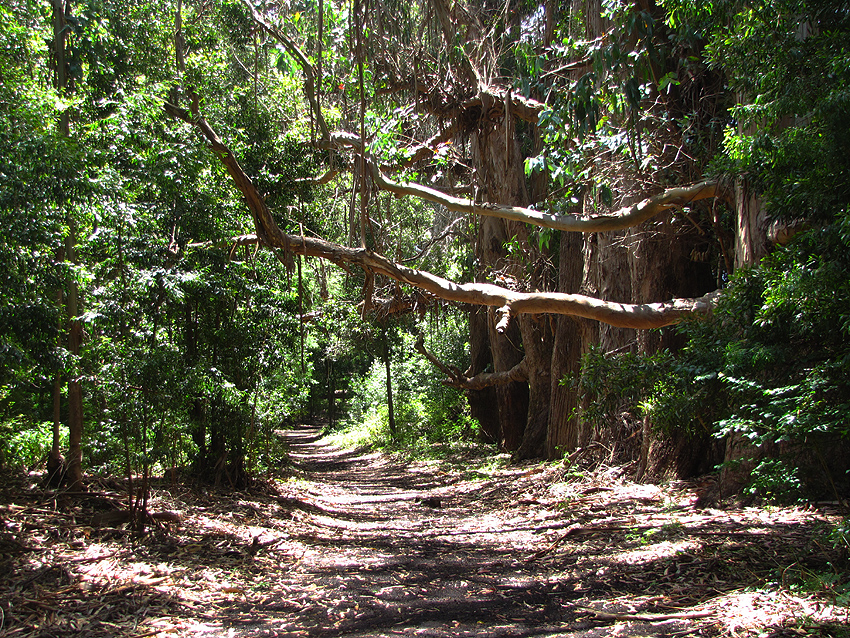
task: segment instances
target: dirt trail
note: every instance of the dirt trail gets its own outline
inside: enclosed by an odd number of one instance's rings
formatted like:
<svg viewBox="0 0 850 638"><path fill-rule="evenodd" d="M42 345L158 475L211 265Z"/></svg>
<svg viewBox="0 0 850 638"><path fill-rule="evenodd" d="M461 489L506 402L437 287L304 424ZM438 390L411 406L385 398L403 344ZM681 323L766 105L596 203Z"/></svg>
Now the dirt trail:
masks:
<svg viewBox="0 0 850 638"><path fill-rule="evenodd" d="M307 476L298 496L322 509L310 513L305 531L292 537L307 546L285 587L317 590L310 604L300 609L287 628L315 635L515 636L558 635L568 617L562 607L564 593L559 583L551 583L541 564L526 564L530 548L540 544L538 529L547 525L504 509L515 496L513 487L494 480L465 481L463 471L449 472L426 465L395 463L380 454L359 454L329 449L316 442L317 432L290 432L292 458Z"/></svg>
<svg viewBox="0 0 850 638"><path fill-rule="evenodd" d="M91 521L123 499L120 484L105 484L80 498L47 493L31 482L0 484L0 637L205 636L238 637L539 636L587 638L607 636L846 636L848 609L837 604L842 581L828 578L846 558L823 542L825 525L837 522L836 514L809 508L704 508L711 486L655 486L630 483L619 468L585 471L558 463L508 466L475 451L437 461L403 462L383 454L335 449L319 438L319 430L305 428L286 432L293 466L291 479L244 491L200 491L175 483L155 490L151 510L180 510L182 520L138 539L123 525L97 527ZM791 595L822 573L821 588Z"/></svg>
<svg viewBox="0 0 850 638"><path fill-rule="evenodd" d="M712 635L780 624L806 610L805 602L740 591L774 566L781 552L802 552L809 541L811 519L796 510L776 511L769 518L753 512L695 511L695 493L633 484L620 480L616 469L590 480L567 477L562 465L505 468L488 473L474 470L475 460L455 459L455 464L394 462L381 454L361 454L323 446L315 429L288 432L291 456L305 476L290 497L308 506L293 509L302 530L289 537L297 559L276 584L299 603L269 602L255 610L264 616L264 627L254 627L251 635L296 636L564 636L585 637L619 635L650 636Z"/></svg>

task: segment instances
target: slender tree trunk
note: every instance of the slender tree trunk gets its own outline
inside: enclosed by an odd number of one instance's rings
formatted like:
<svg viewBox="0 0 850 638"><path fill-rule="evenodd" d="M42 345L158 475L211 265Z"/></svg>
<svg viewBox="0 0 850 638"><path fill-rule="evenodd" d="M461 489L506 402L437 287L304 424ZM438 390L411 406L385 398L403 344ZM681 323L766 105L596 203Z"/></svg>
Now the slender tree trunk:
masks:
<svg viewBox="0 0 850 638"><path fill-rule="evenodd" d="M65 55L66 27L65 9L64 0L53 0L53 19L55 68L55 85L59 94L64 96L67 91L68 83ZM60 135L70 137L70 117L67 107L60 115L59 128Z"/></svg>
<svg viewBox="0 0 850 638"><path fill-rule="evenodd" d="M382 356L385 367L386 377L387 408L388 410L388 423L392 440L397 440L397 430L394 415L392 383L391 366L391 349L388 338L386 328L383 332Z"/></svg>
<svg viewBox="0 0 850 638"><path fill-rule="evenodd" d="M169 93L169 98L172 103L176 105L180 105L183 92L183 88L182 84L185 77L185 40L183 30L183 18L182 14L183 4L182 0L178 0L175 11L174 22L174 39L176 74L177 81L172 87Z"/></svg>
<svg viewBox="0 0 850 638"><path fill-rule="evenodd" d="M331 359L326 359L327 371L327 400L329 424L332 428L335 424L336 419L335 400L335 382L333 360Z"/></svg>
<svg viewBox="0 0 850 638"><path fill-rule="evenodd" d="M50 485L57 486L61 483L64 473L64 459L61 453L61 447L60 443L61 435L61 414L62 382L61 375L58 371L54 376L53 391L52 389L53 409L52 443L47 462L47 480Z"/></svg>
<svg viewBox="0 0 850 638"><path fill-rule="evenodd" d="M61 432L62 384L62 373L57 369L54 378L52 392L53 412L52 443L47 463L47 475L49 484L57 486L64 480L65 468L65 460L61 452ZM56 298L57 308L62 309L64 298L61 288L56 291ZM56 264L64 262L64 248L57 251ZM62 335L65 322L60 317L58 335ZM57 341L62 341L60 336ZM61 343L56 344L61 347Z"/></svg>
<svg viewBox="0 0 850 638"><path fill-rule="evenodd" d="M74 367L71 375L68 380L68 420L69 430L68 479L71 489L76 490L82 489L82 448L83 426L83 405L82 388L78 366L78 361L82 336L82 327L79 318L78 287L76 281L71 280L68 287L67 309L70 324L68 339L68 349L74 360ZM70 226L69 234L66 241L66 256L71 263L77 264L75 249L76 241L76 228L72 219Z"/></svg>
<svg viewBox="0 0 850 638"><path fill-rule="evenodd" d="M83 410L82 389L77 360L80 350L82 330L79 320L78 285L72 277L67 284L67 312L69 324L68 333L68 351L72 355L73 365L68 381L68 406L69 450L67 462L67 478L72 490L82 490L82 456ZM65 50L66 42L66 20L65 7L62 0L53 0L54 51L56 68L55 85L60 95L66 95L70 86L66 70ZM76 264L76 229L74 220L69 218L69 232L65 242L65 259L72 264ZM65 109L60 116L59 127L59 134L64 137L70 137L70 122L69 111Z"/></svg>

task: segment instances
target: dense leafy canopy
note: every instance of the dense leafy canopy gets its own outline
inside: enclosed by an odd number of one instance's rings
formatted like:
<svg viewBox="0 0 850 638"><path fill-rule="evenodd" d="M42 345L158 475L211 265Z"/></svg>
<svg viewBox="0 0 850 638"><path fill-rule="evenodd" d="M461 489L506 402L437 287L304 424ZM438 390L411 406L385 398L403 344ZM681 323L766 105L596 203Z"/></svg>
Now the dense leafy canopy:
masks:
<svg viewBox="0 0 850 638"><path fill-rule="evenodd" d="M0 273L0 415L4 455L37 466L50 441L50 423L65 420L64 384L83 383L88 468L130 475L186 466L205 479L240 485L276 462L273 431L295 420L323 414L331 423L368 421L385 441L404 446L473 433L479 425L502 446L532 455L563 446L575 446L583 435L554 435L558 420L583 419L599 439L612 422L645 417L668 433L745 434L768 454L756 476L791 480L800 458L849 435L850 262L850 11L846 2L790 0L689 2L515 3L382 3L116 2L66 3L61 35L48 5L17 0L0 7L0 214ZM549 324L510 308L516 297L560 291L630 317L669 297L698 297L716 287L728 288L712 318L683 324L679 337L601 335L568 318ZM367 270L335 269L283 245L261 250L263 225L231 182L235 175L197 128L202 118L223 142L286 237L320 239L361 250ZM630 234L631 221L575 243L554 222L595 221L668 188L708 183L712 191ZM758 200L767 235L790 234L759 264L734 264L741 193ZM474 312L415 290L399 271L431 276L502 307L477 328ZM571 351L588 351L582 371L559 363L568 330L585 330ZM451 385L412 348L420 333L434 360L447 362ZM674 245L654 272L647 262L660 236ZM487 426L480 405L488 401L502 411L502 431ZM556 388L574 393L560 417L549 414ZM83 348L76 354L67 339L74 319L83 322ZM512 435L504 430L511 405L522 423ZM59 83L57 47L62 46L67 81ZM499 384L475 409L475 391ZM631 249L620 272L613 266L622 247ZM838 473L842 459L828 457L821 464ZM78 290L78 317L67 317ZM408 271L374 266L395 261Z"/></svg>

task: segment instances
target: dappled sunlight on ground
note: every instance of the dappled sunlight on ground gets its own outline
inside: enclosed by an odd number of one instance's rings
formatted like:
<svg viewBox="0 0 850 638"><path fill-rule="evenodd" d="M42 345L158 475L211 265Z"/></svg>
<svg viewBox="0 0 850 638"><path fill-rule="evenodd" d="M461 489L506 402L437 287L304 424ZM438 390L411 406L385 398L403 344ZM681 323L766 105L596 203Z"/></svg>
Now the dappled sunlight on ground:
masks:
<svg viewBox="0 0 850 638"><path fill-rule="evenodd" d="M820 574L841 559L821 542L822 526L837 519L831 511L799 508L695 509L695 494L688 485L635 485L609 469L576 477L560 464L529 464L514 468L484 456L417 462L325 445L313 429L288 433L295 471L289 479L237 493L159 489L154 507L182 513L182 522L158 525L142 540L120 525L99 528L88 524L100 502L65 500L22 485L5 489L0 514L16 551L8 551L0 585L6 636L395 636L735 636L832 635L827 633L795 633L807 617L819 623L846 623L846 610L832 607L828 592L799 589L800 575Z"/></svg>

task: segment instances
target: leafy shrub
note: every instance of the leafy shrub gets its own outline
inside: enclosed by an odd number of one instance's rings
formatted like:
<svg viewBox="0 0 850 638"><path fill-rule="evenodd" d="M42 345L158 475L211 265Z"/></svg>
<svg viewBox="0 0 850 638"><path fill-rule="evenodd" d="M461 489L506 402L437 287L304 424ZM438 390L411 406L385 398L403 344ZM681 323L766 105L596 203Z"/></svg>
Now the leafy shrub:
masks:
<svg viewBox="0 0 850 638"><path fill-rule="evenodd" d="M843 211L834 222L808 230L787 248L779 249L758 268L737 272L711 317L682 324L678 329L689 338L686 347L675 355L665 351L651 356L628 354L606 356L597 349L584 356L580 384L586 407L583 416L596 424L611 423L620 415L649 416L656 428L692 432L697 428L710 428L717 437L739 434L753 443L755 463L749 492L771 497L840 490L845 485L848 460L840 451L850 435L850 246L850 213Z"/></svg>
<svg viewBox="0 0 850 638"><path fill-rule="evenodd" d="M33 469L45 461L51 448L52 440L52 423L48 421L33 423L19 416L7 420L0 424L0 459L4 464L29 469ZM67 449L67 430L63 430L62 449Z"/></svg>

